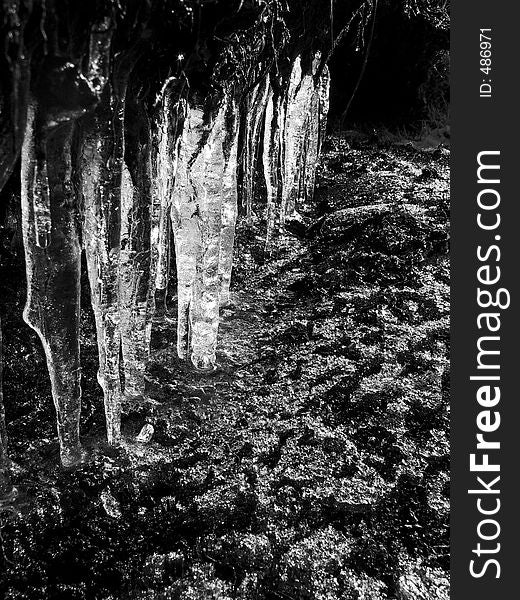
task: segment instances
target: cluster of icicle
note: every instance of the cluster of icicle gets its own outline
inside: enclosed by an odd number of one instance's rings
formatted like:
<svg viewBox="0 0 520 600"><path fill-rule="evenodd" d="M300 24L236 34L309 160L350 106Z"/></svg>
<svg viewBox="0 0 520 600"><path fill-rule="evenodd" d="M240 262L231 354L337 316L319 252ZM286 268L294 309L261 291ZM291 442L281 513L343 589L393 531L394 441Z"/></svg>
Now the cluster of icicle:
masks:
<svg viewBox="0 0 520 600"><path fill-rule="evenodd" d="M247 99L248 112L243 155L243 195L247 217L251 220L254 193L253 186L253 177L258 150L262 148L262 159L267 195L267 212L266 251L271 249L287 218L293 214L299 202L312 199L314 189L316 169L322 142L325 135L327 115L329 106L329 93L330 79L327 65L320 71L321 54L317 52L312 63L312 70L306 73L302 71L302 62L299 55L293 62L288 83L279 80L275 89L269 77L258 83Z"/></svg>
<svg viewBox="0 0 520 600"><path fill-rule="evenodd" d="M120 442L121 403L125 396L135 398L145 396L145 376L157 292L164 291L168 284L171 232L174 244L177 276L177 351L180 358L189 360L197 370L208 371L215 369L220 307L230 302L230 287L239 186L246 219L251 220L258 191L254 189L254 173L262 166L266 185L266 249L270 251L284 222L301 200L312 196L317 161L325 130L329 83L327 67L320 69L320 55L316 55L309 72L303 72L301 57L294 59L289 81L275 87L273 76L266 74L252 89L241 94L233 87L224 90L211 108L177 92L175 80L165 82L152 115L134 94L127 94L132 69L109 63L111 28L100 23L91 40L89 65L83 82L98 101L95 111L63 116L49 115L35 97L30 102L21 160L23 229L29 295L23 318L39 334L45 351L56 409L62 462L69 466L83 459L78 430L81 400L79 339L81 250L85 250L99 351L98 379L104 394L108 442L115 445ZM245 131L239 148L240 123Z"/></svg>

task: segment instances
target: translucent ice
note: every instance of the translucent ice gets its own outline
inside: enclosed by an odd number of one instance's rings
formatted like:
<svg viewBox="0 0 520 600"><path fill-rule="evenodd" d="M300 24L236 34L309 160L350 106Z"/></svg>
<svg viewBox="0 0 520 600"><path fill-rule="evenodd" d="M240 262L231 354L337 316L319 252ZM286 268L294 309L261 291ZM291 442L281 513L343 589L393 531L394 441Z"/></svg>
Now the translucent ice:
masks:
<svg viewBox="0 0 520 600"><path fill-rule="evenodd" d="M177 346L178 354L182 359L189 355L195 367L202 370L211 370L215 367L220 299L228 300L232 261L237 195L236 171L237 153L237 107L232 98L227 95L211 118L200 106L190 106L185 120L179 155L173 198L172 215L172 226L175 238L178 287L178 325Z"/></svg>
<svg viewBox="0 0 520 600"><path fill-rule="evenodd" d="M0 501L12 492L12 487L8 471L9 463L7 453L7 436L5 420L5 412L3 398L3 362L1 320L0 321Z"/></svg>
<svg viewBox="0 0 520 600"><path fill-rule="evenodd" d="M265 249L269 251L278 232L280 223L280 199L283 186L283 157L282 138L285 120L283 97L279 91L275 91L270 87L267 98L265 117L262 161L267 193L267 227Z"/></svg>
<svg viewBox="0 0 520 600"><path fill-rule="evenodd" d="M151 127L143 102L130 93L126 103L125 144L125 164L123 171L121 190L121 240L119 298L121 321L122 349L125 383L125 394L129 396L140 396L144 395L145 381L144 376L149 353L152 320L154 309L155 280L153 276L151 243L152 239Z"/></svg>
<svg viewBox="0 0 520 600"><path fill-rule="evenodd" d="M329 106L329 97L330 77L328 68L326 64L314 90L309 112L310 117L310 121L306 143L304 178L304 191L306 199L311 201L314 193L316 170L321 150L321 146L326 134L327 118Z"/></svg>
<svg viewBox="0 0 520 600"><path fill-rule="evenodd" d="M37 172L43 167L42 160L36 159L36 141L41 135L34 118L35 111L30 111L22 151L21 168L22 224L26 262L27 284L27 300L24 312L24 319L39 335L45 351L50 378L53 398L56 407L61 456L64 465L72 464L80 460L79 423L81 390L80 385L79 340L80 248L76 199L72 184L71 143L73 125L67 124L48 134L37 143L45 143L45 177ZM44 178L48 178L48 203L49 221L52 225L47 234L46 243L42 245L38 207L38 200L34 197L42 191L34 182Z"/></svg>
<svg viewBox="0 0 520 600"><path fill-rule="evenodd" d="M321 57L317 52L307 72L302 71L302 61L299 56L294 60L289 78L285 85L281 78L274 91L272 86L268 92L265 116L263 150L263 165L267 194L267 219L266 250L270 250L288 215L293 213L299 200L312 198L315 181L315 174L322 140L325 135L329 88L329 74L326 65L320 77L318 74Z"/></svg>
<svg viewBox="0 0 520 600"><path fill-rule="evenodd" d="M249 224L251 222L255 171L257 164L259 149L261 146L261 130L264 120L267 101L269 90L269 81L267 76L264 76L248 95L246 101L245 127L242 157L242 204L246 209L246 217Z"/></svg>
<svg viewBox="0 0 520 600"><path fill-rule="evenodd" d="M124 143L123 139L124 101L115 97L103 101L98 107L94 115L84 120L82 127L80 164L81 190L83 201L83 235L91 293L91 299L96 325L99 359L98 380L104 393L108 443L118 444L120 437L121 391L119 368L119 359L121 340L119 303L120 276L121 188Z"/></svg>

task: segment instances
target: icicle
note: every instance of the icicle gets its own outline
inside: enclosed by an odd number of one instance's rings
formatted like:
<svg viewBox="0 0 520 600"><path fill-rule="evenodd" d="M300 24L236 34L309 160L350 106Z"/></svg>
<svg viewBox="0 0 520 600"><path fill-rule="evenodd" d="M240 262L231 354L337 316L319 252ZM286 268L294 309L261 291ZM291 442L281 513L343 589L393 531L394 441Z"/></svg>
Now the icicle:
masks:
<svg viewBox="0 0 520 600"><path fill-rule="evenodd" d="M326 136L327 124L327 120L329 109L330 78L330 72L328 67L326 64L319 79L318 88L319 110L319 125L320 133L319 137L318 154L319 156L321 153L322 145Z"/></svg>
<svg viewBox="0 0 520 600"><path fill-rule="evenodd" d="M246 209L246 218L249 225L251 224L252 216L253 188L254 178L258 155L258 151L261 145L260 137L262 124L264 120L268 94L269 92L269 84L268 77L264 77L255 87L249 95L247 102L246 114L244 115L245 121L244 144L242 159L242 202Z"/></svg>
<svg viewBox="0 0 520 600"><path fill-rule="evenodd" d="M284 157L284 188L282 194L282 204L281 208L282 224L287 216L294 212L300 191L300 180L304 169L305 155L305 142L309 129L309 118L314 90L313 78L311 74L302 75L301 60L299 55L294 62L287 94L287 103L285 125L283 133Z"/></svg>
<svg viewBox="0 0 520 600"><path fill-rule="evenodd" d="M96 323L99 358L98 380L104 392L108 442L114 444L118 443L120 436L121 393L119 376L120 320L118 299L119 293L119 239L116 244L109 231L119 225L113 223L114 218L119 217L114 204L119 208L120 184L120 160L114 161L111 156L111 123L93 119L92 129L83 139L80 170L82 191L84 206L84 220L83 233L91 293L91 300Z"/></svg>
<svg viewBox="0 0 520 600"><path fill-rule="evenodd" d="M0 321L0 470L5 463L7 455L7 435L5 421L5 411L3 399L3 344L1 324L1 318Z"/></svg>
<svg viewBox="0 0 520 600"><path fill-rule="evenodd" d="M91 299L96 325L99 359L98 381L103 389L107 429L107 439L110 444L118 444L120 440L121 398L121 385L119 367L121 344L120 293L121 194L124 148L124 127L126 90L132 65L128 57L120 56L115 61L111 62L111 41L112 31L109 18L102 18L100 23L92 27L89 52L88 79L101 96L100 101L94 113L82 120L80 134L78 171L83 202L83 236L91 294Z"/></svg>
<svg viewBox="0 0 520 600"><path fill-rule="evenodd" d="M204 134L204 115L202 109L189 107L185 122L174 189L174 203L172 209L172 226L175 238L178 290L178 316L177 349L180 358L186 358L190 350L190 323L193 327L193 317L196 302L200 302L201 298L196 296L195 290L197 273L202 272L203 266L204 243L209 241L203 239L205 229L201 221L203 208L198 203L202 201L201 194L205 196L206 190L200 184L204 185L204 171L200 172L204 162L189 166L196 154ZM205 157L204 148L200 153L202 161Z"/></svg>
<svg viewBox="0 0 520 600"><path fill-rule="evenodd" d="M125 152L126 164L123 168L121 190L121 239L119 301L121 324L121 336L125 383L125 396L130 397L143 396L145 391L145 372L149 354L152 319L154 311L155 273L152 273L151 246L151 159L150 155L151 137L149 121L140 100L127 100Z"/></svg>
<svg viewBox="0 0 520 600"><path fill-rule="evenodd" d="M317 94L313 94L311 101L308 129L305 142L305 161L303 173L303 183L302 188L304 197L309 201L312 199L314 192L316 167L319 157L319 102Z"/></svg>
<svg viewBox="0 0 520 600"><path fill-rule="evenodd" d="M72 465L82 460L83 456L79 439L79 423L81 395L79 353L80 275L80 247L77 226L77 206L72 185L71 147L72 127L70 123L47 135L45 152L47 157L49 189L49 209L52 214L52 226L44 248L39 242L35 196L39 191L34 185L36 173L41 166L36 157L36 136L32 110L22 148L21 173L22 224L26 263L27 285L27 301L24 312L24 320L38 333L45 351L50 378L53 399L56 406L61 457L63 465Z"/></svg>
<svg viewBox="0 0 520 600"><path fill-rule="evenodd" d="M196 151L203 133L203 120L202 111L189 107L184 124L177 165L177 172L174 185L172 209L171 210L172 228L174 235L177 275L177 308L178 312L177 333L177 351L179 358L183 359L187 358L189 350L189 317L192 298L193 283L195 279L197 255L201 252L200 230L197 221L198 212L196 195L190 180L188 169L189 161Z"/></svg>
<svg viewBox="0 0 520 600"><path fill-rule="evenodd" d="M316 171L322 144L326 134L327 118L329 103L330 74L326 66L314 91L310 111L310 123L306 143L304 181L305 196L307 201L311 201L314 194ZM315 66L317 59L315 59Z"/></svg>
<svg viewBox="0 0 520 600"><path fill-rule="evenodd" d="M110 65L110 48L114 29L111 16L104 16L96 23L91 28L89 44L89 58L88 79L92 87L100 98L100 96L108 80Z"/></svg>
<svg viewBox="0 0 520 600"><path fill-rule="evenodd" d="M267 252L271 251L274 239L278 234L280 223L280 209L281 191L283 187L283 175L281 171L282 158L281 137L283 130L284 121L282 97L271 88L268 95L265 116L264 138L263 145L263 166L267 192L267 227L265 247Z"/></svg>
<svg viewBox="0 0 520 600"><path fill-rule="evenodd" d="M226 169L225 147L226 139L226 108L224 104L218 112L205 145L191 165L189 176L196 195L201 246L196 261L196 275L193 290L193 304L190 317L191 337L191 359L194 366L202 370L213 370L216 362L216 349L219 320L219 299L220 289L219 272L220 242L222 223L222 203L224 192L223 176Z"/></svg>
<svg viewBox="0 0 520 600"><path fill-rule="evenodd" d="M36 101L32 101L28 107L27 116L26 135L30 137L32 148L31 152L33 156L34 166L31 198L32 196L35 227L37 245L41 248L46 248L50 242L51 223L50 200L50 196L47 169L46 144L46 136L41 125L38 121Z"/></svg>
<svg viewBox="0 0 520 600"><path fill-rule="evenodd" d="M173 156L169 153L168 124L170 113L167 106L163 106L159 128L159 135L156 162L156 173L154 179L154 193L152 235L152 245L156 254L156 268L155 287L159 290L166 290L168 281L169 261L169 230L168 226L170 206L171 191L177 159L176 151Z"/></svg>
<svg viewBox="0 0 520 600"><path fill-rule="evenodd" d="M288 216L294 212L298 201L304 198L311 199L314 191L316 166L318 161L321 143L326 131L326 116L328 109L329 75L326 67L317 86L315 78L321 57L320 53L316 53L313 60L311 72L303 73L301 57L295 57L286 91L278 93L269 90L266 110L263 149L263 162L267 193L267 216L266 251L270 251L275 239Z"/></svg>
<svg viewBox="0 0 520 600"><path fill-rule="evenodd" d="M186 108L184 100L173 103L174 95L171 91L166 90L162 100L157 133L157 147L154 159L154 198L152 244L156 254L155 261L155 285L157 290L166 290L168 282L170 253L170 214L174 180L176 175L180 141L180 133Z"/></svg>
<svg viewBox="0 0 520 600"><path fill-rule="evenodd" d="M99 358L98 380L104 392L108 442L116 445L120 438L121 388L119 373L119 358L120 350L119 273L121 220L120 207L124 141L123 136L124 103L123 99L113 99L113 110L107 94L93 116L83 121L81 152L79 170L84 208L83 234L91 292L91 300L96 323Z"/></svg>
<svg viewBox="0 0 520 600"><path fill-rule="evenodd" d="M230 305L230 286L233 261L233 254L236 222L238 214L237 197L237 162L238 140L238 123L236 102L230 101L227 108L231 117L226 119L226 127L225 154L227 154L223 177L223 191L221 217L221 231L219 265L220 291L220 306Z"/></svg>
<svg viewBox="0 0 520 600"><path fill-rule="evenodd" d="M3 398L3 379L2 375L3 371L3 357L1 319L0 320L0 502L12 495L13 489L10 479L9 472L9 462L7 452L7 434L5 420L5 412Z"/></svg>
<svg viewBox="0 0 520 600"><path fill-rule="evenodd" d="M184 127L174 188L172 212L172 223L175 239L178 287L178 317L177 348L179 357L186 358L190 352L193 365L200 370L211 370L215 367L221 285L227 290L231 270L232 248L236 215L236 143L237 131L236 106L230 98L226 98L209 124L204 121L204 110L198 107L189 107ZM223 216L226 224L223 230Z"/></svg>

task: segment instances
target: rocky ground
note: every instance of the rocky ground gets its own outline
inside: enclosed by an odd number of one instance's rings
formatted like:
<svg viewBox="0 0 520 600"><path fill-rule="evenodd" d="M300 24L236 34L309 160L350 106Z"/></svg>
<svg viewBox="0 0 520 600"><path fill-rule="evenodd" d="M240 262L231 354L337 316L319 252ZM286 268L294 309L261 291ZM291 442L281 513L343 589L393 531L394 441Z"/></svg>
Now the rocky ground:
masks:
<svg viewBox="0 0 520 600"><path fill-rule="evenodd" d="M93 325L86 296L83 329L84 405L82 431L91 455L90 463L72 472L59 469L52 400L41 346L19 317L24 300L20 258L4 245L1 276L4 332L6 410L19 497L15 503L0 508L0 592L5 598L100 599L291 599L312 600L448 599L449 537L449 363L448 150L387 141L351 132L327 142L314 205L302 207L300 218L290 222L277 254L267 261L262 255L261 225L240 226L234 282L235 307L223 311L218 371L209 377L195 374L175 358L175 322L156 322L147 403L125 407L124 427L127 444L115 453L103 443L104 423L101 393L95 380L96 360ZM144 441L135 440L145 423Z"/></svg>

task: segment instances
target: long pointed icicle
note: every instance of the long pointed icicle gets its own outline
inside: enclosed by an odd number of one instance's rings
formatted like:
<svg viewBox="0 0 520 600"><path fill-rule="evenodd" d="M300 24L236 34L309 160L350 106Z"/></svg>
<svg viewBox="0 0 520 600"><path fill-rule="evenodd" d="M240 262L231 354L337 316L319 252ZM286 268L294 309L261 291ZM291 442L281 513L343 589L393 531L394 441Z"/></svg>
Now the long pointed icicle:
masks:
<svg viewBox="0 0 520 600"><path fill-rule="evenodd" d="M9 471L9 467L10 465L7 452L7 434L5 418L5 411L3 399L3 345L1 323L1 318L0 321L0 502L13 496L13 488Z"/></svg>
<svg viewBox="0 0 520 600"><path fill-rule="evenodd" d="M125 97L131 65L120 56L116 61L111 61L112 20L108 17L103 17L92 27L87 72L89 81L100 97L100 101L94 113L83 120L80 133L80 155L78 161L78 171L83 202L83 236L91 294L91 299L96 325L99 360L98 381L103 390L108 440L109 444L118 444L120 440L121 400L121 384L119 370L119 360L121 345L119 298L119 281L121 220L121 191L124 150L124 131Z"/></svg>
<svg viewBox="0 0 520 600"><path fill-rule="evenodd" d="M220 241L222 222L223 176L225 169L225 160L223 144L225 135L225 111L221 108L215 120L206 144L190 167L190 178L197 198L198 226L200 233L200 251L197 256L196 265L196 274L193 289L193 302L190 315L191 343L191 361L196 368L203 370L213 370L216 362L216 348L219 319L219 298L220 290L219 271Z"/></svg>
<svg viewBox="0 0 520 600"><path fill-rule="evenodd" d="M70 123L62 126L46 137L46 153L49 185L50 210L52 214L52 226L44 248L38 242L39 236L34 196L39 191L33 184L42 165L36 158L35 145L38 134L35 130L34 113L30 114L22 150L21 173L22 225L26 262L27 286L27 300L23 315L25 321L38 333L45 351L50 378L53 399L56 406L61 459L64 465L72 465L83 459L79 438L79 422L81 398L79 352L80 274L80 252L79 233L77 229L77 205L72 183L71 147L72 127Z"/></svg>
<svg viewBox="0 0 520 600"><path fill-rule="evenodd" d="M139 280L145 276L137 263L136 251L132 248L131 237L136 234L132 230L133 221L135 189L126 164L123 169L121 191L121 241L119 295L119 306L121 329L121 337L125 382L125 395L131 397L144 396L146 359L148 354L146 325L147 307L147 299L145 294L144 303L138 294Z"/></svg>
<svg viewBox="0 0 520 600"><path fill-rule="evenodd" d="M93 115L84 119L82 126L79 170L84 208L84 221L83 232L91 294L91 301L96 323L99 358L98 380L103 390L104 395L108 443L117 445L120 440L121 398L121 386L119 370L119 362L121 339L119 301L119 277L121 218L121 187L124 151L124 123L126 86L129 74L129 66L114 68L113 82L105 87L101 101Z"/></svg>
<svg viewBox="0 0 520 600"><path fill-rule="evenodd" d="M185 122L174 189L174 199L172 214L172 223L175 239L178 286L178 317L177 348L179 357L184 358L190 357L194 366L202 371L213 370L215 366L219 318L219 309L222 283L226 290L231 271L232 251L236 213L236 147L237 128L236 105L228 95L212 119L206 123L204 110L196 106L190 107Z"/></svg>
<svg viewBox="0 0 520 600"><path fill-rule="evenodd" d="M271 87L268 94L266 108L262 159L267 193L267 206L266 210L267 220L267 228L265 246L266 251L270 252L277 236L280 224L280 209L281 191L283 187L283 175L281 167L283 163L283 153L281 143L281 137L283 133L284 123L283 99L280 93L274 92Z"/></svg>
<svg viewBox="0 0 520 600"><path fill-rule="evenodd" d="M304 189L305 197L308 202L312 200L314 193L316 174L316 170L322 145L326 132L328 108L329 108L329 97L330 77L328 69L326 65L317 84L313 94L309 113L310 117L310 121L305 149L305 163L304 176L302 188Z"/></svg>
<svg viewBox="0 0 520 600"><path fill-rule="evenodd" d="M309 118L314 90L312 74L302 74L301 59L297 57L293 65L287 96L285 127L283 133L284 159L284 183L281 206L282 221L295 210L300 188L300 178L304 169L305 153L305 142L309 132Z"/></svg>
<svg viewBox="0 0 520 600"><path fill-rule="evenodd" d="M111 118L105 119L99 114L89 123L85 123L86 132L84 132L80 167L84 212L83 234L91 294L91 299L96 325L99 359L98 381L103 390L104 395L108 442L116 445L120 438L121 392L119 372L120 334L120 316L118 299L119 281L119 242L114 244L115 237L109 232L120 225L114 222L114 203L119 203L121 179L119 173L122 166L122 157L113 159L111 150L112 142Z"/></svg>
<svg viewBox="0 0 520 600"><path fill-rule="evenodd" d="M326 136L327 126L327 121L329 109L330 81L330 72L328 67L326 64L319 79L318 89L319 109L319 120L320 134L319 139L318 154L321 153L322 146Z"/></svg>
<svg viewBox="0 0 520 600"><path fill-rule="evenodd" d="M226 119L227 127L225 145L226 162L223 175L223 193L221 215L221 231L219 265L220 291L220 306L227 306L230 302L230 287L233 262L233 254L236 222L238 214L237 197L237 162L238 140L238 123L236 102L230 102L227 108L231 117Z"/></svg>
<svg viewBox="0 0 520 600"><path fill-rule="evenodd" d="M245 121L244 143L242 157L242 204L246 210L246 215L247 223L251 224L253 208L252 210L254 187L254 178L257 162L259 149L261 145L260 137L262 124L264 120L269 89L269 81L267 75L256 85L250 93L247 103L246 114L244 115Z"/></svg>
<svg viewBox="0 0 520 600"><path fill-rule="evenodd" d="M125 164L123 168L121 191L121 240L119 298L122 350L125 381L125 397L144 397L145 389L145 371L149 356L151 329L154 307L155 280L152 267L151 236L151 134L149 121L142 102L137 99L127 101Z"/></svg>

